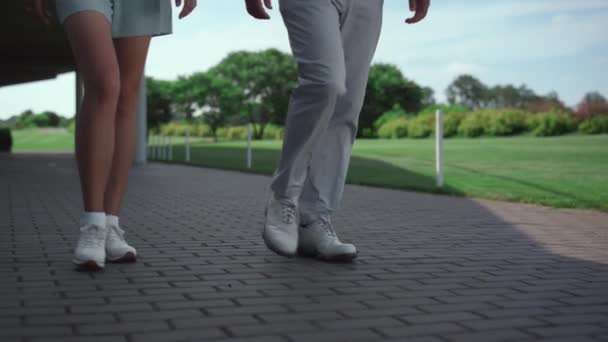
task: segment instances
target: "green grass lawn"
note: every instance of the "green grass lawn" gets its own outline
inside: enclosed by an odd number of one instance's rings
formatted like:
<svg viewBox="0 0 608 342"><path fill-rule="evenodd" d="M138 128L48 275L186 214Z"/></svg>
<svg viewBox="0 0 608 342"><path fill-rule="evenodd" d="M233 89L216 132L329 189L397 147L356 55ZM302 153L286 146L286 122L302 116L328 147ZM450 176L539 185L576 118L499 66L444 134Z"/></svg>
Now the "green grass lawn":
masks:
<svg viewBox="0 0 608 342"><path fill-rule="evenodd" d="M504 200L540 204L558 207L593 208L608 211L608 135L594 136L571 135L551 138L526 137L466 139L462 138L446 139L444 145L446 186L442 189L436 189L434 175L434 139L411 140L359 140L356 144L347 181L352 184L358 184ZM193 164L209 167L245 171L270 175L274 170L281 143L277 141L254 142L253 167L250 171L245 168L245 142L194 143L191 154ZM174 161L184 161L184 147L177 145L174 150Z"/></svg>
<svg viewBox="0 0 608 342"><path fill-rule="evenodd" d="M434 171L434 139L411 140L360 140L356 142L348 178L348 183L412 190L542 204L559 207L592 208L608 211L608 135L594 136L573 135L553 138L539 138L523 136L510 138L446 139L444 145L446 186L442 189L435 188ZM241 141L213 143L193 138L192 158L193 164L209 167L244 171L270 175L274 170L280 148L280 141L254 141L253 168L246 170L246 143ZM64 130L13 130L14 152L48 151L73 152L73 135ZM174 160L179 162L184 160L183 138L174 138Z"/></svg>
<svg viewBox="0 0 608 342"><path fill-rule="evenodd" d="M37 129L15 130L12 131L13 143L13 152L72 152L74 149L74 136L66 130L58 128L59 129Z"/></svg>

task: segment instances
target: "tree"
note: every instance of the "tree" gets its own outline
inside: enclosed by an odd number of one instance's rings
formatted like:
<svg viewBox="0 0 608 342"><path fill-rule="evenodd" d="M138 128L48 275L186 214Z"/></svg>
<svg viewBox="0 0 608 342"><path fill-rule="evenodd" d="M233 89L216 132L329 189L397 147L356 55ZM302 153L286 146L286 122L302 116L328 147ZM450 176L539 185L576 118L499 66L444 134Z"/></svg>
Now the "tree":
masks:
<svg viewBox="0 0 608 342"><path fill-rule="evenodd" d="M61 122L62 118L62 117L57 114L57 113L50 111L46 111L41 113L34 116L34 123L35 123L37 127L58 127Z"/></svg>
<svg viewBox="0 0 608 342"><path fill-rule="evenodd" d="M405 78L399 68L390 64L374 64L370 70L366 91L366 95L359 122L359 136L370 129L374 129L374 122L385 113L391 111L396 104L406 112L411 113L415 113L422 109L423 105L423 100L429 101L429 90L425 90L415 83Z"/></svg>
<svg viewBox="0 0 608 342"><path fill-rule="evenodd" d="M448 87L446 90L447 97L450 104L456 104L464 106L472 110L474 110L486 107L488 96L488 87L476 78L470 75L461 75L456 78Z"/></svg>
<svg viewBox="0 0 608 342"><path fill-rule="evenodd" d="M581 102L581 104L605 104L608 102L604 96L600 93L597 91L593 91L586 94L585 94Z"/></svg>
<svg viewBox="0 0 608 342"><path fill-rule="evenodd" d="M210 71L223 78L229 80L242 91L242 101L239 105L239 111L243 115L247 122L253 123L253 137L260 140L263 136L265 127L269 123L284 123L287 112L290 92L296 84L297 74L296 64L292 56L275 49L270 49L260 52L251 52L243 51L231 53Z"/></svg>
<svg viewBox="0 0 608 342"><path fill-rule="evenodd" d="M596 91L586 93L576 108L576 115L579 120L584 120L589 119L596 116L604 115L608 115L608 102L604 96L600 93Z"/></svg>
<svg viewBox="0 0 608 342"><path fill-rule="evenodd" d="M172 81L157 80L151 77L146 77L147 101L147 121L148 129L154 129L159 127L163 123L169 122L172 118L172 107L173 103L172 92Z"/></svg>
<svg viewBox="0 0 608 342"><path fill-rule="evenodd" d="M35 115L33 111L31 110L27 110L19 114L19 115L16 121L16 128L19 129L34 127L35 125L33 121L33 119Z"/></svg>
<svg viewBox="0 0 608 342"><path fill-rule="evenodd" d="M232 80L225 77L214 72L200 72L194 74L189 77L188 82L191 86L190 93L192 97L192 102L195 109L201 112L203 122L209 126L212 132L213 137L217 142L217 129L223 126L230 115L239 115L243 100L243 92Z"/></svg>
<svg viewBox="0 0 608 342"><path fill-rule="evenodd" d="M523 108L527 111L533 113L541 113L551 111L556 111L568 113L572 113L572 110L562 102L558 95L555 91L551 91L546 95L535 95L526 102Z"/></svg>
<svg viewBox="0 0 608 342"><path fill-rule="evenodd" d="M423 87L422 90L422 95L423 95L422 99L421 104L423 108L426 107L432 106L436 104L436 101L434 95L434 91L432 88L428 87Z"/></svg>
<svg viewBox="0 0 608 342"><path fill-rule="evenodd" d="M191 83L191 77L180 76L171 86L171 94L174 100L175 108L176 112L175 119L184 119L189 122L191 122L195 112L194 105L194 90Z"/></svg>

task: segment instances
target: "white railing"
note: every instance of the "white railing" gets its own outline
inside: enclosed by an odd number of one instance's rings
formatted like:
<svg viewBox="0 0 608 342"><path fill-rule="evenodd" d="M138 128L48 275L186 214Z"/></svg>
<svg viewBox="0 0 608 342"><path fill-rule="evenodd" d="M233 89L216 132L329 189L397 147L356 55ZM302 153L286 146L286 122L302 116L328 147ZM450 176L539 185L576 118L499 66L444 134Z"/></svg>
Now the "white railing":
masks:
<svg viewBox="0 0 608 342"><path fill-rule="evenodd" d="M444 183L443 168L443 112L440 110L436 110L436 127L435 131L436 141L436 181L437 187L443 187Z"/></svg>

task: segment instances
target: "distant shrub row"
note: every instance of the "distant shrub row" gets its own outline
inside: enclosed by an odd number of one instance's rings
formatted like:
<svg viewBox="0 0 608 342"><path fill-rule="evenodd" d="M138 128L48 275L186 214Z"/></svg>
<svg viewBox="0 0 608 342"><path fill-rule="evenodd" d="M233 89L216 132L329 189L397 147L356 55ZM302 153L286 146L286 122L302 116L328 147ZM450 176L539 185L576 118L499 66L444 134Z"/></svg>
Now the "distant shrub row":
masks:
<svg viewBox="0 0 608 342"><path fill-rule="evenodd" d="M162 127L155 133L165 136L185 136L188 129L191 137L209 138L213 137L212 131L209 126L199 123L190 124L182 122L171 122L160 126ZM217 129L217 137L221 139L232 140L243 140L247 138L247 126L232 126L230 127L222 127ZM269 140L275 140L282 139L284 131L282 127L274 125L266 125L264 131L264 139Z"/></svg>
<svg viewBox="0 0 608 342"><path fill-rule="evenodd" d="M558 111L553 111L537 114L533 114L518 110L503 109L499 110L481 110L468 113L458 108L447 107L444 110L443 137L461 136L465 137L494 136L508 136L529 133L535 136L556 136L578 131L585 134L597 134L608 133L608 115L595 117L578 123L571 114ZM435 128L435 114L429 111L423 112L415 116L407 114L396 108L382 116L376 121L377 136L384 139L413 138L425 138L434 134Z"/></svg>
<svg viewBox="0 0 608 342"><path fill-rule="evenodd" d="M374 129L365 132L364 137L369 138L377 137L387 139L412 138L424 138L434 135L435 129L435 110L440 109L444 111L443 133L444 137L462 136L472 138L482 136L509 136L523 134L530 134L534 136L556 136L571 133L578 131L583 134L608 134L608 115L601 115L579 120L569 113L558 111L549 111L544 113L536 114L514 109L488 109L470 112L465 107L437 105L426 108L417 115L406 114L401 108L397 107L383 115L374 122ZM171 122L161 126L155 133L167 136L184 136L188 128L192 137L213 138L212 132L208 125L198 123ZM244 140L247 136L247 126L220 127L217 131L217 137L226 140ZM263 136L265 140L275 140L282 139L284 132L284 127L273 125L266 125Z"/></svg>

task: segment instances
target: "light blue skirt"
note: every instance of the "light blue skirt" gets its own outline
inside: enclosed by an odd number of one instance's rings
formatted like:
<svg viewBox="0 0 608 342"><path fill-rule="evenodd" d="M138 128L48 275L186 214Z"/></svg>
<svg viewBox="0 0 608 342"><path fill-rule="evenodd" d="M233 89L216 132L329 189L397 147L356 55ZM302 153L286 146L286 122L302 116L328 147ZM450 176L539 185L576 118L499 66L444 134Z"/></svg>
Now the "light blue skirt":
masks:
<svg viewBox="0 0 608 342"><path fill-rule="evenodd" d="M172 34L172 7L171 0L55 0L56 8L56 13L60 22L63 24L68 17L76 13L84 11L96 11L103 15L112 24L112 34L113 38L120 38L136 36L154 36Z"/></svg>

